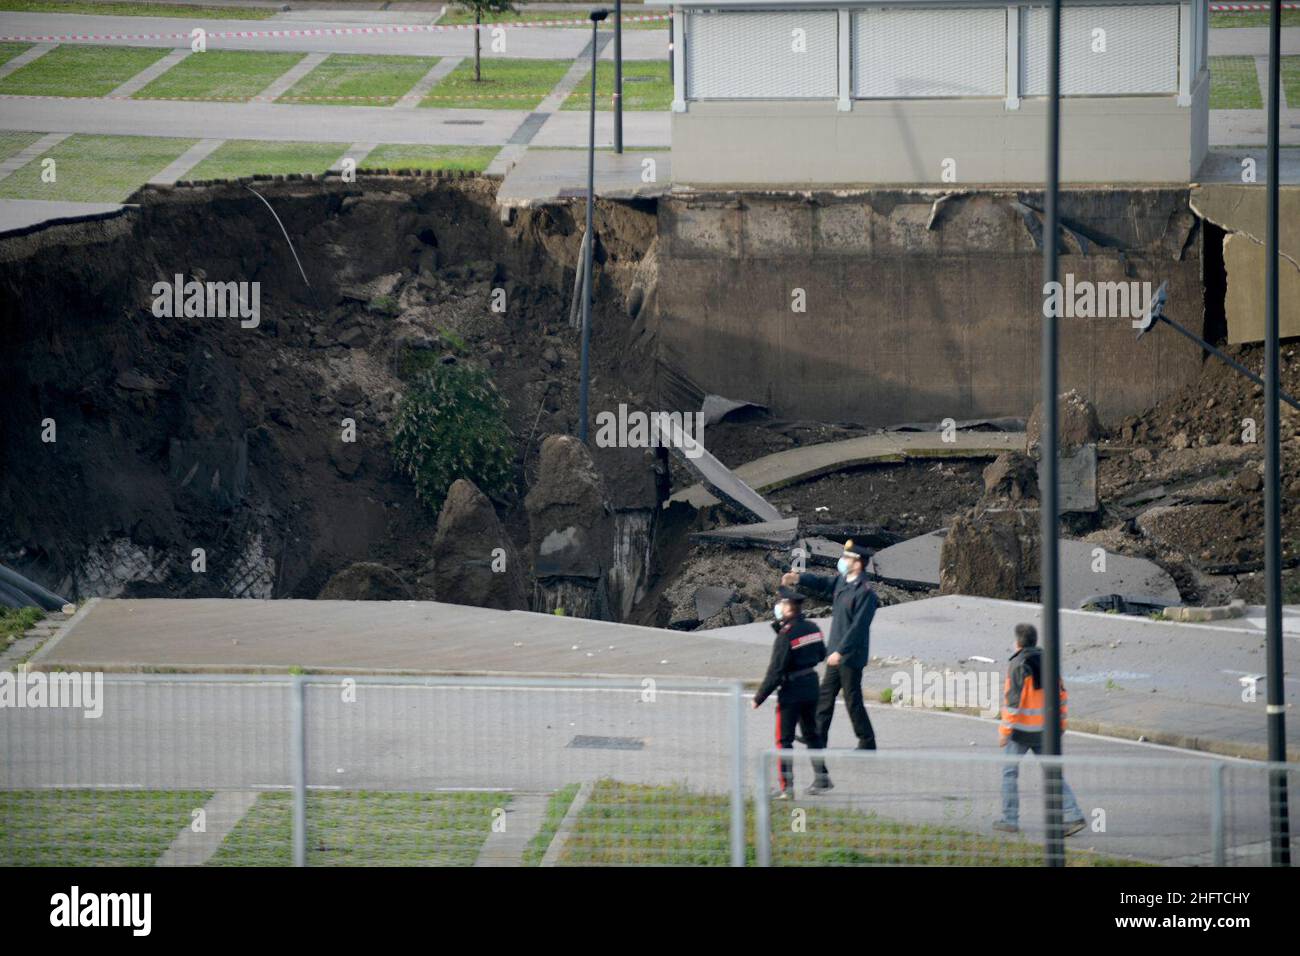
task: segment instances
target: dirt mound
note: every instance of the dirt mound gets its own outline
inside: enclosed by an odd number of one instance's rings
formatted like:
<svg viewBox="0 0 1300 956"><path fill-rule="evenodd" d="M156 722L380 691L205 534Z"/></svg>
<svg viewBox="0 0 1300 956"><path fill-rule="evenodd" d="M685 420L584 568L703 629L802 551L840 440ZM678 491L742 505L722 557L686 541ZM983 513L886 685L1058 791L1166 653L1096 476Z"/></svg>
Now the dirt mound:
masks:
<svg viewBox="0 0 1300 956"><path fill-rule="evenodd" d="M393 569L375 563L361 562L352 565L333 575L318 595L319 600L370 601L411 600L415 596Z"/></svg>
<svg viewBox="0 0 1300 956"><path fill-rule="evenodd" d="M522 495L536 466L536 449L548 434L576 431L578 335L566 322L579 238L573 208L526 212L504 225L495 206L493 181L361 177L356 181L257 183L294 242L290 247L263 201L238 184L142 192L139 209L110 222L59 226L0 244L0 389L0 515L0 558L49 586L76 595L314 597L335 572L359 561L379 562L414 581L430 561L435 520L390 462L387 430L409 375L448 354L486 366L511 405L506 415L517 442L515 492L501 502L503 522L517 545L528 540ZM592 411L645 395L651 365L630 348L623 283L653 239L653 213L603 202L596 211L601 234L592 357ZM152 311L155 283L185 279L260 283L260 319L254 328L232 318L157 318ZM57 441L41 441L45 419L57 428Z"/></svg>
<svg viewBox="0 0 1300 956"><path fill-rule="evenodd" d="M454 603L507 610L527 610L529 606L524 565L513 543L505 532L489 499L470 480L458 479L451 486L439 514L437 529L432 546L432 559L420 581L433 592L436 599Z"/></svg>

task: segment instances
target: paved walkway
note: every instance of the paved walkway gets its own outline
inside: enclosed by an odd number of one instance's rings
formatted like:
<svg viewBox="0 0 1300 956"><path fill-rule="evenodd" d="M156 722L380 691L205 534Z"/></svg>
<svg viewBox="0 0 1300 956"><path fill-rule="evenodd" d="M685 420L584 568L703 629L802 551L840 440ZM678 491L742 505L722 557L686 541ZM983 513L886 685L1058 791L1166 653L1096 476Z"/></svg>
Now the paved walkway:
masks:
<svg viewBox="0 0 1300 956"><path fill-rule="evenodd" d="M31 659L35 669L287 672L292 666L323 673L431 673L551 676L697 677L757 681L766 668L772 637L766 623L691 633L521 612L506 612L430 602L380 602L205 600L96 600L91 602ZM1263 682L1256 701L1243 701L1243 680L1262 673L1261 630L1249 619L1221 624L1181 624L1068 610L1062 613L1063 675L1071 695L1072 727L1242 756L1262 756L1265 743ZM882 608L871 632L873 660L863 679L873 701L916 661L928 668L1002 673L1016 622L1038 620L1038 605L950 595ZM1284 654L1291 675L1300 667L1300 627L1286 637ZM1292 708L1300 697L1300 677L1287 677L1285 694Z"/></svg>
<svg viewBox="0 0 1300 956"><path fill-rule="evenodd" d="M1005 451L1024 449L1026 439L1023 432L992 432L958 431L954 443L944 443L938 432L918 433L887 432L834 442L804 446L766 456L732 469L732 473L758 492L773 490L843 469L874 463L902 462L911 459L950 458L992 458ZM673 495L670 501L685 501L698 508L716 505L719 501L701 485L694 485Z"/></svg>
<svg viewBox="0 0 1300 956"><path fill-rule="evenodd" d="M190 48L189 32L197 25L209 31L208 49L259 50L303 52L454 56L472 55L473 42L471 30L420 31L412 24L392 24L405 27L412 32L330 33L323 35L224 37L211 34L299 32L326 30L364 30L366 25L332 18L336 15L322 12L312 19L216 20L33 13L0 13L0 37L58 36L62 42L128 46ZM481 54L487 60L498 58L551 59L574 60L589 41L589 26L571 28L507 28L505 52L495 54L485 42ZM623 55L626 60L661 60L667 57L668 34L665 30L627 30L623 32ZM586 8L574 6L572 15L560 19L585 20ZM122 39L99 39L110 35Z"/></svg>

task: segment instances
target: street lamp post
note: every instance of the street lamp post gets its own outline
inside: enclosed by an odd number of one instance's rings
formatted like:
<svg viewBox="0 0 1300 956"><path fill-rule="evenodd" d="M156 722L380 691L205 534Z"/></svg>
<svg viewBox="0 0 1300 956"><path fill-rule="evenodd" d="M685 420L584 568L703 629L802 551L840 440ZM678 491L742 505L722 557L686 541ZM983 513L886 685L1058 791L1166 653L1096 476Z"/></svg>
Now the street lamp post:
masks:
<svg viewBox="0 0 1300 956"><path fill-rule="evenodd" d="M1042 754L1051 757L1061 754L1059 623L1058 464L1058 319L1055 309L1044 308L1041 365L1043 412L1041 430L1042 479L1039 488L1041 512L1040 579L1043 634L1042 675L1045 706ZM1047 162L1044 204L1044 291L1058 280L1058 221L1060 110L1059 82L1060 68L1060 0L1052 0L1049 16L1047 123ZM1045 861L1049 866L1064 866L1064 838L1062 796L1062 773L1059 764L1049 763L1044 772L1047 833Z"/></svg>
<svg viewBox="0 0 1300 956"><path fill-rule="evenodd" d="M1286 761L1284 675L1282 634L1280 450L1280 396L1278 286L1279 230L1279 161L1280 44L1281 0L1271 0L1269 28L1268 122L1265 331L1265 484L1264 488L1266 607L1266 712L1269 761L1279 763ZM1286 771L1270 771L1270 859L1274 866L1290 866L1288 795Z"/></svg>
<svg viewBox="0 0 1300 956"><path fill-rule="evenodd" d="M579 409L579 439L585 443L588 436L589 362L591 327L592 285L592 254L593 244L595 125L597 74L597 25L608 17L608 11L601 7L590 12L589 16L592 22L591 55L591 93L589 107L589 133L586 211L586 225L582 253L583 283Z"/></svg>
<svg viewBox="0 0 1300 956"><path fill-rule="evenodd" d="M623 107L622 96L623 92L622 73L621 30L621 0L615 0L614 43L614 57L615 71L613 100L614 98L614 151L618 154L623 153Z"/></svg>

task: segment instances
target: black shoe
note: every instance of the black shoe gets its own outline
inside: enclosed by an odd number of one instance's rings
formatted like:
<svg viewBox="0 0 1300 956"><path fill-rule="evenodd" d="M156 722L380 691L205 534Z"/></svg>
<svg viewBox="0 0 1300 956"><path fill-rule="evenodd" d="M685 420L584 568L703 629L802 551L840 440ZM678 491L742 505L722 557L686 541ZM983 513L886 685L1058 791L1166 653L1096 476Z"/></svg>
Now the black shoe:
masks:
<svg viewBox="0 0 1300 956"><path fill-rule="evenodd" d="M860 741L855 749L860 750L864 750L875 751L877 748L876 743L874 739L869 741Z"/></svg>
<svg viewBox="0 0 1300 956"><path fill-rule="evenodd" d="M1086 826L1086 820L1081 819L1076 821L1070 821L1065 823L1064 836L1069 837L1083 830Z"/></svg>
<svg viewBox="0 0 1300 956"><path fill-rule="evenodd" d="M791 795L788 789L782 789L778 790L775 790L770 793L770 799L785 801L791 799Z"/></svg>
<svg viewBox="0 0 1300 956"><path fill-rule="evenodd" d="M815 796L823 794L832 789L834 785L828 778L828 780L816 782L807 789L806 793L811 796Z"/></svg>

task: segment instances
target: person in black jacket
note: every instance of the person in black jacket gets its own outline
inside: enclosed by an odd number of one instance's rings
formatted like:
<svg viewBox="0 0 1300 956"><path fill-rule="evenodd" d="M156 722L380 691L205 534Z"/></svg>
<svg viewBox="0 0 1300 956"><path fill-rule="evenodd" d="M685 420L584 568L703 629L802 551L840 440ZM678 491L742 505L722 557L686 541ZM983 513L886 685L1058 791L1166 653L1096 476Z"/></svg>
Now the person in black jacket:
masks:
<svg viewBox="0 0 1300 956"><path fill-rule="evenodd" d="M832 600L832 625L827 647L827 667L821 684L817 709L818 737L825 744L828 740L837 696L842 692L852 725L858 740L857 749L876 750L875 735L864 705L861 683L863 670L869 659L870 626L879 602L875 591L868 585L865 573L866 552L848 540L837 566L839 573L834 579L814 574L791 572L782 576L781 585L794 586Z"/></svg>
<svg viewBox="0 0 1300 956"><path fill-rule="evenodd" d="M816 668L826 657L825 642L818 626L802 616L803 595L793 589L781 587L775 609L776 620L772 625L776 635L767 672L753 699L753 707L758 708L773 692L777 691L776 744L782 750L791 750L797 725L802 730L804 742L810 750L818 750L824 747L818 730L816 714L818 687ZM793 760L782 756L778 771L779 799L789 799L794 787ZM807 792L812 795L823 793L832 786L824 761L813 757L815 780Z"/></svg>

